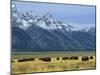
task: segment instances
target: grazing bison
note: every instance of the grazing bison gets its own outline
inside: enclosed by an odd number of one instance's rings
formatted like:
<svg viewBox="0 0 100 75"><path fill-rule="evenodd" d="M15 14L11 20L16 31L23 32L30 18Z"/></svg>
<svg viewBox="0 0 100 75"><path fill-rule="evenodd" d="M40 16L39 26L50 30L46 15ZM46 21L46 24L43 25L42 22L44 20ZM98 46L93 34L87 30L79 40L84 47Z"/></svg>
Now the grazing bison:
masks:
<svg viewBox="0 0 100 75"><path fill-rule="evenodd" d="M78 60L78 56L73 56L69 58L71 59L69 60Z"/></svg>
<svg viewBox="0 0 100 75"><path fill-rule="evenodd" d="M88 56L83 56L82 59L82 61L88 61L89 60Z"/></svg>
<svg viewBox="0 0 100 75"><path fill-rule="evenodd" d="M28 61L28 60L24 58L25 59L19 59L18 62L23 62Z"/></svg>
<svg viewBox="0 0 100 75"><path fill-rule="evenodd" d="M93 59L93 56L90 56L90 59Z"/></svg>
<svg viewBox="0 0 100 75"><path fill-rule="evenodd" d="M31 61L36 60L34 58L30 58L27 60Z"/></svg>
<svg viewBox="0 0 100 75"><path fill-rule="evenodd" d="M38 59L46 62L50 62L51 60L51 58L50 57L46 57L44 58L40 58Z"/></svg>
<svg viewBox="0 0 100 75"><path fill-rule="evenodd" d="M56 60L60 60L59 56L58 58L57 56Z"/></svg>
<svg viewBox="0 0 100 75"><path fill-rule="evenodd" d="M63 57L62 60L69 60L69 57Z"/></svg>
<svg viewBox="0 0 100 75"><path fill-rule="evenodd" d="M19 59L18 62L20 62L31 61L36 60L33 58L26 58L28 59L24 58L23 59Z"/></svg>

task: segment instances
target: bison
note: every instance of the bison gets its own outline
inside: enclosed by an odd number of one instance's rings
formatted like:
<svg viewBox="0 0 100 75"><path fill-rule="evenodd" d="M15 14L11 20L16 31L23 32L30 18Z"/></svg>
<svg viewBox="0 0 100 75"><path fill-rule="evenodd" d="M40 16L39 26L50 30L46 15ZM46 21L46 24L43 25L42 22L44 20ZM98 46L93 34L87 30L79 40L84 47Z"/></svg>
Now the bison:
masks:
<svg viewBox="0 0 100 75"><path fill-rule="evenodd" d="M69 57L63 57L62 60L69 60Z"/></svg>
<svg viewBox="0 0 100 75"><path fill-rule="evenodd" d="M25 58L21 59L19 59L18 62L23 62L28 60Z"/></svg>
<svg viewBox="0 0 100 75"><path fill-rule="evenodd" d="M82 59L82 61L88 61L89 60L88 56L83 56Z"/></svg>
<svg viewBox="0 0 100 75"><path fill-rule="evenodd" d="M31 61L36 60L34 58L30 58L27 60Z"/></svg>
<svg viewBox="0 0 100 75"><path fill-rule="evenodd" d="M46 57L44 58L40 58L38 59L46 62L50 62L51 60L51 58L50 57Z"/></svg>
<svg viewBox="0 0 100 75"><path fill-rule="evenodd" d="M33 58L22 58L24 59L19 59L18 62L20 62L31 61L36 60Z"/></svg>
<svg viewBox="0 0 100 75"><path fill-rule="evenodd" d="M90 56L90 59L93 59L93 56Z"/></svg>
<svg viewBox="0 0 100 75"><path fill-rule="evenodd" d="M78 60L78 56L73 56L69 58L71 59L69 60Z"/></svg>
<svg viewBox="0 0 100 75"><path fill-rule="evenodd" d="M60 60L59 56L58 58L57 56L56 60Z"/></svg>

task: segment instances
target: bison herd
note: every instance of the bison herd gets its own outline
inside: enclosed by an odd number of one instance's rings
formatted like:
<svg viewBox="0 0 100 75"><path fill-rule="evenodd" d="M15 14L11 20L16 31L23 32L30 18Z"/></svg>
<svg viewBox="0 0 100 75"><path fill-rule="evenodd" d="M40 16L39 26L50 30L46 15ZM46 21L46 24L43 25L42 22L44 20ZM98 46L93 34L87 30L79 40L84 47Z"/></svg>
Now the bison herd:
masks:
<svg viewBox="0 0 100 75"><path fill-rule="evenodd" d="M57 56L56 60L78 60L80 58L77 56L73 56L69 57L62 57L62 59L61 59L58 57ZM19 59L16 61L21 62L30 61L34 61L36 59L34 58L22 58L24 59ZM88 56L90 57L86 56L85 56L81 57L82 62L83 61L87 61L95 59L92 57L94 56ZM51 61L51 57L42 57L44 58L39 58L40 61L49 62ZM11 62L14 63L14 61Z"/></svg>

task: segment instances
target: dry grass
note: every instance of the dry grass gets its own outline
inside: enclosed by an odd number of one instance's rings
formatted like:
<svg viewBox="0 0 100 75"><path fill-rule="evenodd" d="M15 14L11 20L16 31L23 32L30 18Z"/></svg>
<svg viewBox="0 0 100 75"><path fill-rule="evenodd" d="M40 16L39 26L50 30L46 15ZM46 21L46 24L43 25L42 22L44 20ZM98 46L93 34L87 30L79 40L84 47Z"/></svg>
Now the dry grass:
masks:
<svg viewBox="0 0 100 75"><path fill-rule="evenodd" d="M18 62L17 63L17 59L12 59L16 62L12 63L12 74L28 73L41 72L47 72L60 71L75 70L90 69L95 69L96 65L95 63L95 59L84 62L81 60L81 57L79 57L79 60L61 60L62 57L60 57L60 60L56 60L56 58L52 58L52 61L50 62L45 62L38 60L38 59L37 57L35 61Z"/></svg>

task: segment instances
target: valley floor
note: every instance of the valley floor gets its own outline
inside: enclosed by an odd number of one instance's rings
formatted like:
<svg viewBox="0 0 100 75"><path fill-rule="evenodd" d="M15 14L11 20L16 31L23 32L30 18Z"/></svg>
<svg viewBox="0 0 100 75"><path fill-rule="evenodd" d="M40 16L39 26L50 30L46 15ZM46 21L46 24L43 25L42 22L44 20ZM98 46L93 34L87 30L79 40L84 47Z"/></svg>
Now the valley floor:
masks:
<svg viewBox="0 0 100 75"><path fill-rule="evenodd" d="M22 55L17 56L19 55L15 56L17 55L13 55L12 60L13 62L11 63L12 69L12 74L16 74L31 73L44 72L48 72L63 71L69 71L82 70L86 70L95 69L96 67L96 61L95 52L91 52L87 53L87 51L84 55L84 53L78 53L76 54L72 53L74 54L68 53L66 52L65 54L65 51L63 55L62 53L58 55L59 54L55 54L53 53L49 56L51 56L50 59L51 57L51 61L47 62L39 60L39 59L41 56L45 57L43 56L48 57L49 55L50 54L44 54L44 56L40 54L41 55L37 55L33 56L35 55L31 56L33 55L27 56L30 54L23 56L25 55L20 56ZM77 55L79 59L77 60L63 60L61 59L66 56L68 57L75 56ZM18 62L19 59L27 58L31 58L29 57L33 58L31 57L35 58L35 60L23 62ZM84 56L88 56L86 57L92 56L93 58L94 59L90 59L87 61L82 61L82 57ZM56 59L59 57L59 60Z"/></svg>

